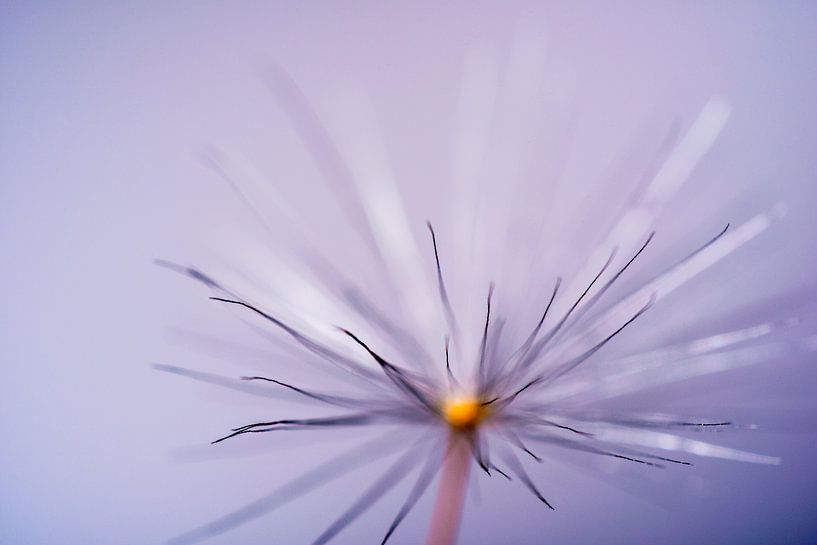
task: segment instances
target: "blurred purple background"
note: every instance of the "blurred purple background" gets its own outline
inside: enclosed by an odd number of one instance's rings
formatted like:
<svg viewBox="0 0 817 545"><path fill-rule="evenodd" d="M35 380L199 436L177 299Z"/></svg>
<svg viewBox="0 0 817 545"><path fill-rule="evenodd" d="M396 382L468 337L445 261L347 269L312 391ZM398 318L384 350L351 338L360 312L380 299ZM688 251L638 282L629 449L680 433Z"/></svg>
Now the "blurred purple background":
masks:
<svg viewBox="0 0 817 545"><path fill-rule="evenodd" d="M817 4L812 2L618 3L359 3L355 2L203 3L1 3L0 11L0 291L0 542L7 544L156 544L258 497L353 439L342 434L284 443L269 438L217 451L206 444L221 432L277 406L158 372L149 365L159 361L234 376L262 369L278 354L198 287L151 264L158 257L271 282L282 276L288 228L278 224L279 241L260 228L234 193L202 161L216 146L248 157L339 267L379 291L352 229L334 204L347 188L329 189L264 80L273 60L290 71L359 170L390 175L403 197L411 230L424 249L426 218L451 240L456 213L478 214L488 253L470 279L465 264L450 284L510 286L503 311L536 314L524 298L549 291L554 275L578 269L673 133L684 129L713 95L729 102L732 114L720 137L656 222L659 237L641 282L717 232L728 221L738 224L783 202L788 213L759 237L664 301L619 347L644 350L772 319L804 317L795 342L811 348L742 369L644 391L631 401L639 408L674 409L759 424L760 430L719 433L712 442L783 458L778 467L696 458L695 467L646 472L608 461L555 452L535 475L558 510L547 513L519 487L483 478L467 506L460 543L744 544L817 543L817 371L814 358L817 255ZM309 543L381 465L375 464L211 543ZM405 483L339 537L337 543L376 542L411 484ZM395 536L394 543L418 543L425 530L432 498L426 497ZM523 237L504 241L507 218L544 218L535 252ZM513 188L531 189L537 197L514 209ZM474 201L451 198L458 183ZM449 242L442 255L459 251Z"/></svg>

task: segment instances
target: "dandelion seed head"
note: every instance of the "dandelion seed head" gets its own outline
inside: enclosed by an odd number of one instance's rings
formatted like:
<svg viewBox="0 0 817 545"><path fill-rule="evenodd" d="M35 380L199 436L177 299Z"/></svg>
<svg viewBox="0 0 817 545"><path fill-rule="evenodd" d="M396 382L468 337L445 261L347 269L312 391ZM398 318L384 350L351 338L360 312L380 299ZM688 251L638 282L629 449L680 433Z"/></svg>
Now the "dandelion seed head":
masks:
<svg viewBox="0 0 817 545"><path fill-rule="evenodd" d="M662 398L640 405L627 398L669 385L780 357L789 350L781 334L789 322L764 316L736 326L725 325L656 344L655 332L681 330L665 318L668 307L679 302L668 295L686 287L782 222L785 206L766 201L749 216L722 212L700 229L691 221L681 237L663 219L712 153L730 117L731 105L720 96L702 102L645 161L644 172L625 198L593 204L608 193L596 192L585 202L573 202L583 191L565 186L573 171L546 180L523 172L516 144L528 131L501 122L503 111L537 95L518 63L539 69L525 46L512 49L508 80L480 99L484 78L468 64L462 86L464 109L454 139L455 174L450 188L433 193L446 209L419 208L404 196L401 185L417 178L392 164L374 103L360 84L341 85L340 103L322 110L281 65L272 67L267 79L271 90L321 174L322 190L339 208L312 231L283 195L267 199L247 188L266 183L220 156L218 174L228 183L272 247L290 246L268 270L249 258L238 264L244 269L263 270L262 290L220 273L170 266L209 288L213 298L288 352L276 369L254 371L237 386L224 377L164 367L172 372L250 393L296 398L303 404L316 404L318 414L270 402L252 419L215 432L214 446L257 441L260 436L283 443L307 433L329 443L332 428L355 440L383 432L368 444L304 471L273 493L179 538L178 543L194 543L235 528L360 467L375 471L373 461L390 458L390 465L339 512L312 545L328 543L407 479L415 482L382 537L385 544L428 490L437 490L427 543L453 545L472 473L482 478L502 478L527 491L533 509L577 509L558 489L552 466L575 455L588 474L609 463L633 472L671 471L690 476L699 457L767 465L779 464L778 452L756 453L716 444L731 430L754 430L753 424L732 415L664 406ZM498 122L482 124L495 102ZM488 80L501 73L498 65L484 72ZM317 372L296 374L304 362Z"/></svg>

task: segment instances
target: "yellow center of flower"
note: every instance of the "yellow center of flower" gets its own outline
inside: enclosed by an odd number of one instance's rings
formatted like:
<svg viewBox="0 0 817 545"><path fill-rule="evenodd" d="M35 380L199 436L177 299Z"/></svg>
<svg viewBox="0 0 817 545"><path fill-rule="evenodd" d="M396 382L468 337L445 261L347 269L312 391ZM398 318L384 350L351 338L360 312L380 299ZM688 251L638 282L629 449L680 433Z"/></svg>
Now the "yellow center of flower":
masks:
<svg viewBox="0 0 817 545"><path fill-rule="evenodd" d="M474 428L487 417L488 408L477 399L472 397L466 397L459 396L446 399L442 406L442 415L448 425L455 429L462 430Z"/></svg>

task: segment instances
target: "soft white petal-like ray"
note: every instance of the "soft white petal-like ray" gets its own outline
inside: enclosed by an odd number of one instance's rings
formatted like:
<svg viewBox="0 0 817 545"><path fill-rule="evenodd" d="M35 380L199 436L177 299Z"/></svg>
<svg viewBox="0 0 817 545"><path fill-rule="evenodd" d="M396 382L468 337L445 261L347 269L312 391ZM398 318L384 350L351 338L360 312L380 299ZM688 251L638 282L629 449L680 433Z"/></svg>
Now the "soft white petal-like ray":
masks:
<svg viewBox="0 0 817 545"><path fill-rule="evenodd" d="M765 323L757 326L711 336L689 343L686 348L686 353L690 355L695 355L725 348L735 344L760 337L771 333L774 329L774 325L770 323Z"/></svg>
<svg viewBox="0 0 817 545"><path fill-rule="evenodd" d="M389 160L372 106L366 95L351 82L347 82L344 93L333 108L333 118L337 119L340 147L355 180L357 192L372 234L392 279L392 284L399 298L403 312L412 319L413 330L426 332L420 337L429 341L439 339L437 324L440 314L432 295L436 293L430 282L433 261L422 258L410 226L397 185L397 180Z"/></svg>
<svg viewBox="0 0 817 545"><path fill-rule="evenodd" d="M266 228L273 229L267 218L270 213L283 218L288 227L289 233L301 236L308 232L302 220L302 216L294 213L294 209L277 189L276 184L245 156L238 152L226 147L215 147L205 155L205 162L240 195L242 199Z"/></svg>
<svg viewBox="0 0 817 545"><path fill-rule="evenodd" d="M480 173L485 188L480 193L480 217L493 218L491 222L482 221L471 227L482 233L485 247L502 249L505 255L484 256L489 261L477 262L486 272L494 269L498 264L515 263L516 255L510 255L512 247L502 242L513 232L518 219L515 199L529 197L520 193L523 169L532 154L531 143L535 132L541 122L543 85L546 47L541 31L529 22L523 22L514 32L500 86L496 109L491 128L490 152L487 156L484 171Z"/></svg>
<svg viewBox="0 0 817 545"><path fill-rule="evenodd" d="M662 362L666 364L711 352L731 348L738 344L748 341L758 339L782 328L797 324L797 320L793 319L782 322L766 322L748 327L717 334L670 346L604 362L603 367L604 372L626 371L634 366L639 367L646 362Z"/></svg>
<svg viewBox="0 0 817 545"><path fill-rule="evenodd" d="M289 262L272 256L266 248L256 247L249 251L243 251L242 255L254 257L250 260L244 259L241 271L228 267L223 267L218 277L225 285L240 286L239 296L257 307L271 313L299 330L346 357L358 360L365 367L376 369L376 365L368 358L363 358L352 343L334 327L337 323L362 331L369 330L356 316L309 279L309 275ZM258 323L256 317L239 308L229 308L243 320ZM260 276L249 276L249 271L264 271Z"/></svg>
<svg viewBox="0 0 817 545"><path fill-rule="evenodd" d="M603 379L597 377L576 379L555 385L543 392L538 399L543 402L549 403L568 399L574 396L586 396L594 401L598 401L628 394L652 387L690 379L781 358L788 351L788 347L781 343L769 343L728 351L702 355L679 360L675 359L667 360L663 358L647 359L638 363L630 363L625 369L612 373L603 370Z"/></svg>
<svg viewBox="0 0 817 545"><path fill-rule="evenodd" d="M305 147L312 157L326 187L334 196L333 200L340 208L356 231L370 248L376 244L368 228L361 205L356 197L355 188L356 183L348 165L341 156L338 146L329 133L324 123L307 97L288 72L280 66L273 64L269 67L267 81L269 86Z"/></svg>
<svg viewBox="0 0 817 545"><path fill-rule="evenodd" d="M429 359L409 332L399 327L387 316L382 315L382 309L377 308L360 287L340 272L319 248L301 216L293 214L293 208L276 189L274 183L249 160L237 152L214 148L206 157L209 166L234 189L262 226L267 229L271 242L280 240L280 225L276 228L268 219L271 215L282 218L288 236L284 237L289 250L302 266L293 269L299 285L297 290L286 295L306 297L315 302L310 308L322 311L330 306L335 324L353 325L347 315L363 314L368 325L377 324L376 331L398 346L403 357L416 363ZM339 312L355 301L361 302L362 307L356 307L356 312ZM287 260L277 260L275 268L283 267ZM311 280L308 284L298 281L308 276ZM274 254L277 249L276 244L271 244L270 249ZM315 293L319 291L323 300L316 300Z"/></svg>
<svg viewBox="0 0 817 545"><path fill-rule="evenodd" d="M722 446L665 432L652 431L602 425L592 425L588 427L597 439L613 443L635 445L642 447L673 451L686 452L698 456L724 459L733 461L772 465L778 465L782 460L778 457L759 454Z"/></svg>
<svg viewBox="0 0 817 545"><path fill-rule="evenodd" d="M656 219L681 186L690 176L698 164L711 148L728 121L731 107L723 98L713 97L704 106L698 116L672 151L645 190L636 206L628 212L611 231L599 250L603 252L612 245L619 245L626 248L637 243L637 239L650 229Z"/></svg>
<svg viewBox="0 0 817 545"><path fill-rule="evenodd" d="M207 155L206 159L211 168L234 189L262 226L273 234L277 231L268 218L272 215L283 218L286 225L288 235L285 239L291 251L310 272L313 281L307 286L299 286L299 293L316 293L315 280L319 282L324 293L335 292L340 282L346 282L317 249L317 246L309 235L309 231L300 216L293 213L293 208L276 188L274 183L249 160L238 152L217 148ZM306 275L306 271L292 266L290 271L286 270L289 260L277 259L275 269L280 269L285 275L289 273L302 277ZM256 252L246 254L259 257L267 252ZM269 245L269 252L277 252L277 246ZM328 274L330 278L322 277Z"/></svg>
<svg viewBox="0 0 817 545"><path fill-rule="evenodd" d="M699 274L718 263L723 259L762 233L777 219L785 214L785 205L779 204L770 210L757 215L727 233L715 242L690 258L673 267L596 317L588 319L585 325L579 325L559 346L565 350L578 353L594 345L636 313L651 300L656 303Z"/></svg>
<svg viewBox="0 0 817 545"><path fill-rule="evenodd" d="M500 56L497 48L488 43L480 42L467 51L463 63L463 72L457 104L455 131L452 138L450 203L458 203L450 209L451 222L450 227L451 238L457 241L450 263L461 266L480 262L483 245L475 231L481 174L484 169L499 86ZM482 307L485 285L477 285L483 279L467 270L458 268L453 271L459 285L450 294L454 300L461 301L458 317L467 332L479 325L477 306ZM473 359L476 353L470 343L455 347L463 359Z"/></svg>
<svg viewBox="0 0 817 545"><path fill-rule="evenodd" d="M632 205L609 231L604 240L592 254L598 260L601 255L605 255L614 247L618 247L627 252L638 243L650 230L665 207L681 186L690 176L698 164L711 148L724 127L729 117L731 108L723 98L713 97L704 106L695 120L670 153L651 181L642 192L637 202ZM588 271L583 271L578 277L585 277Z"/></svg>

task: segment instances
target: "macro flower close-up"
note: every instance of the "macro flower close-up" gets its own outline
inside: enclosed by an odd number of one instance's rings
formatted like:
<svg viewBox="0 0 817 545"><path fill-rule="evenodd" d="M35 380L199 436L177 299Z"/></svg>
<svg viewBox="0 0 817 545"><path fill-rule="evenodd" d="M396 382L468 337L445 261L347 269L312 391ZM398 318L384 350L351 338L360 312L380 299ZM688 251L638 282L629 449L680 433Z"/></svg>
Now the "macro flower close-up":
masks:
<svg viewBox="0 0 817 545"><path fill-rule="evenodd" d="M808 3L328 2L29 5L11 1L0 8L0 109L3 292L0 405L0 542L11 544L425 543L429 545L565 544L807 544L817 542L817 366L817 70L817 9Z"/></svg>

